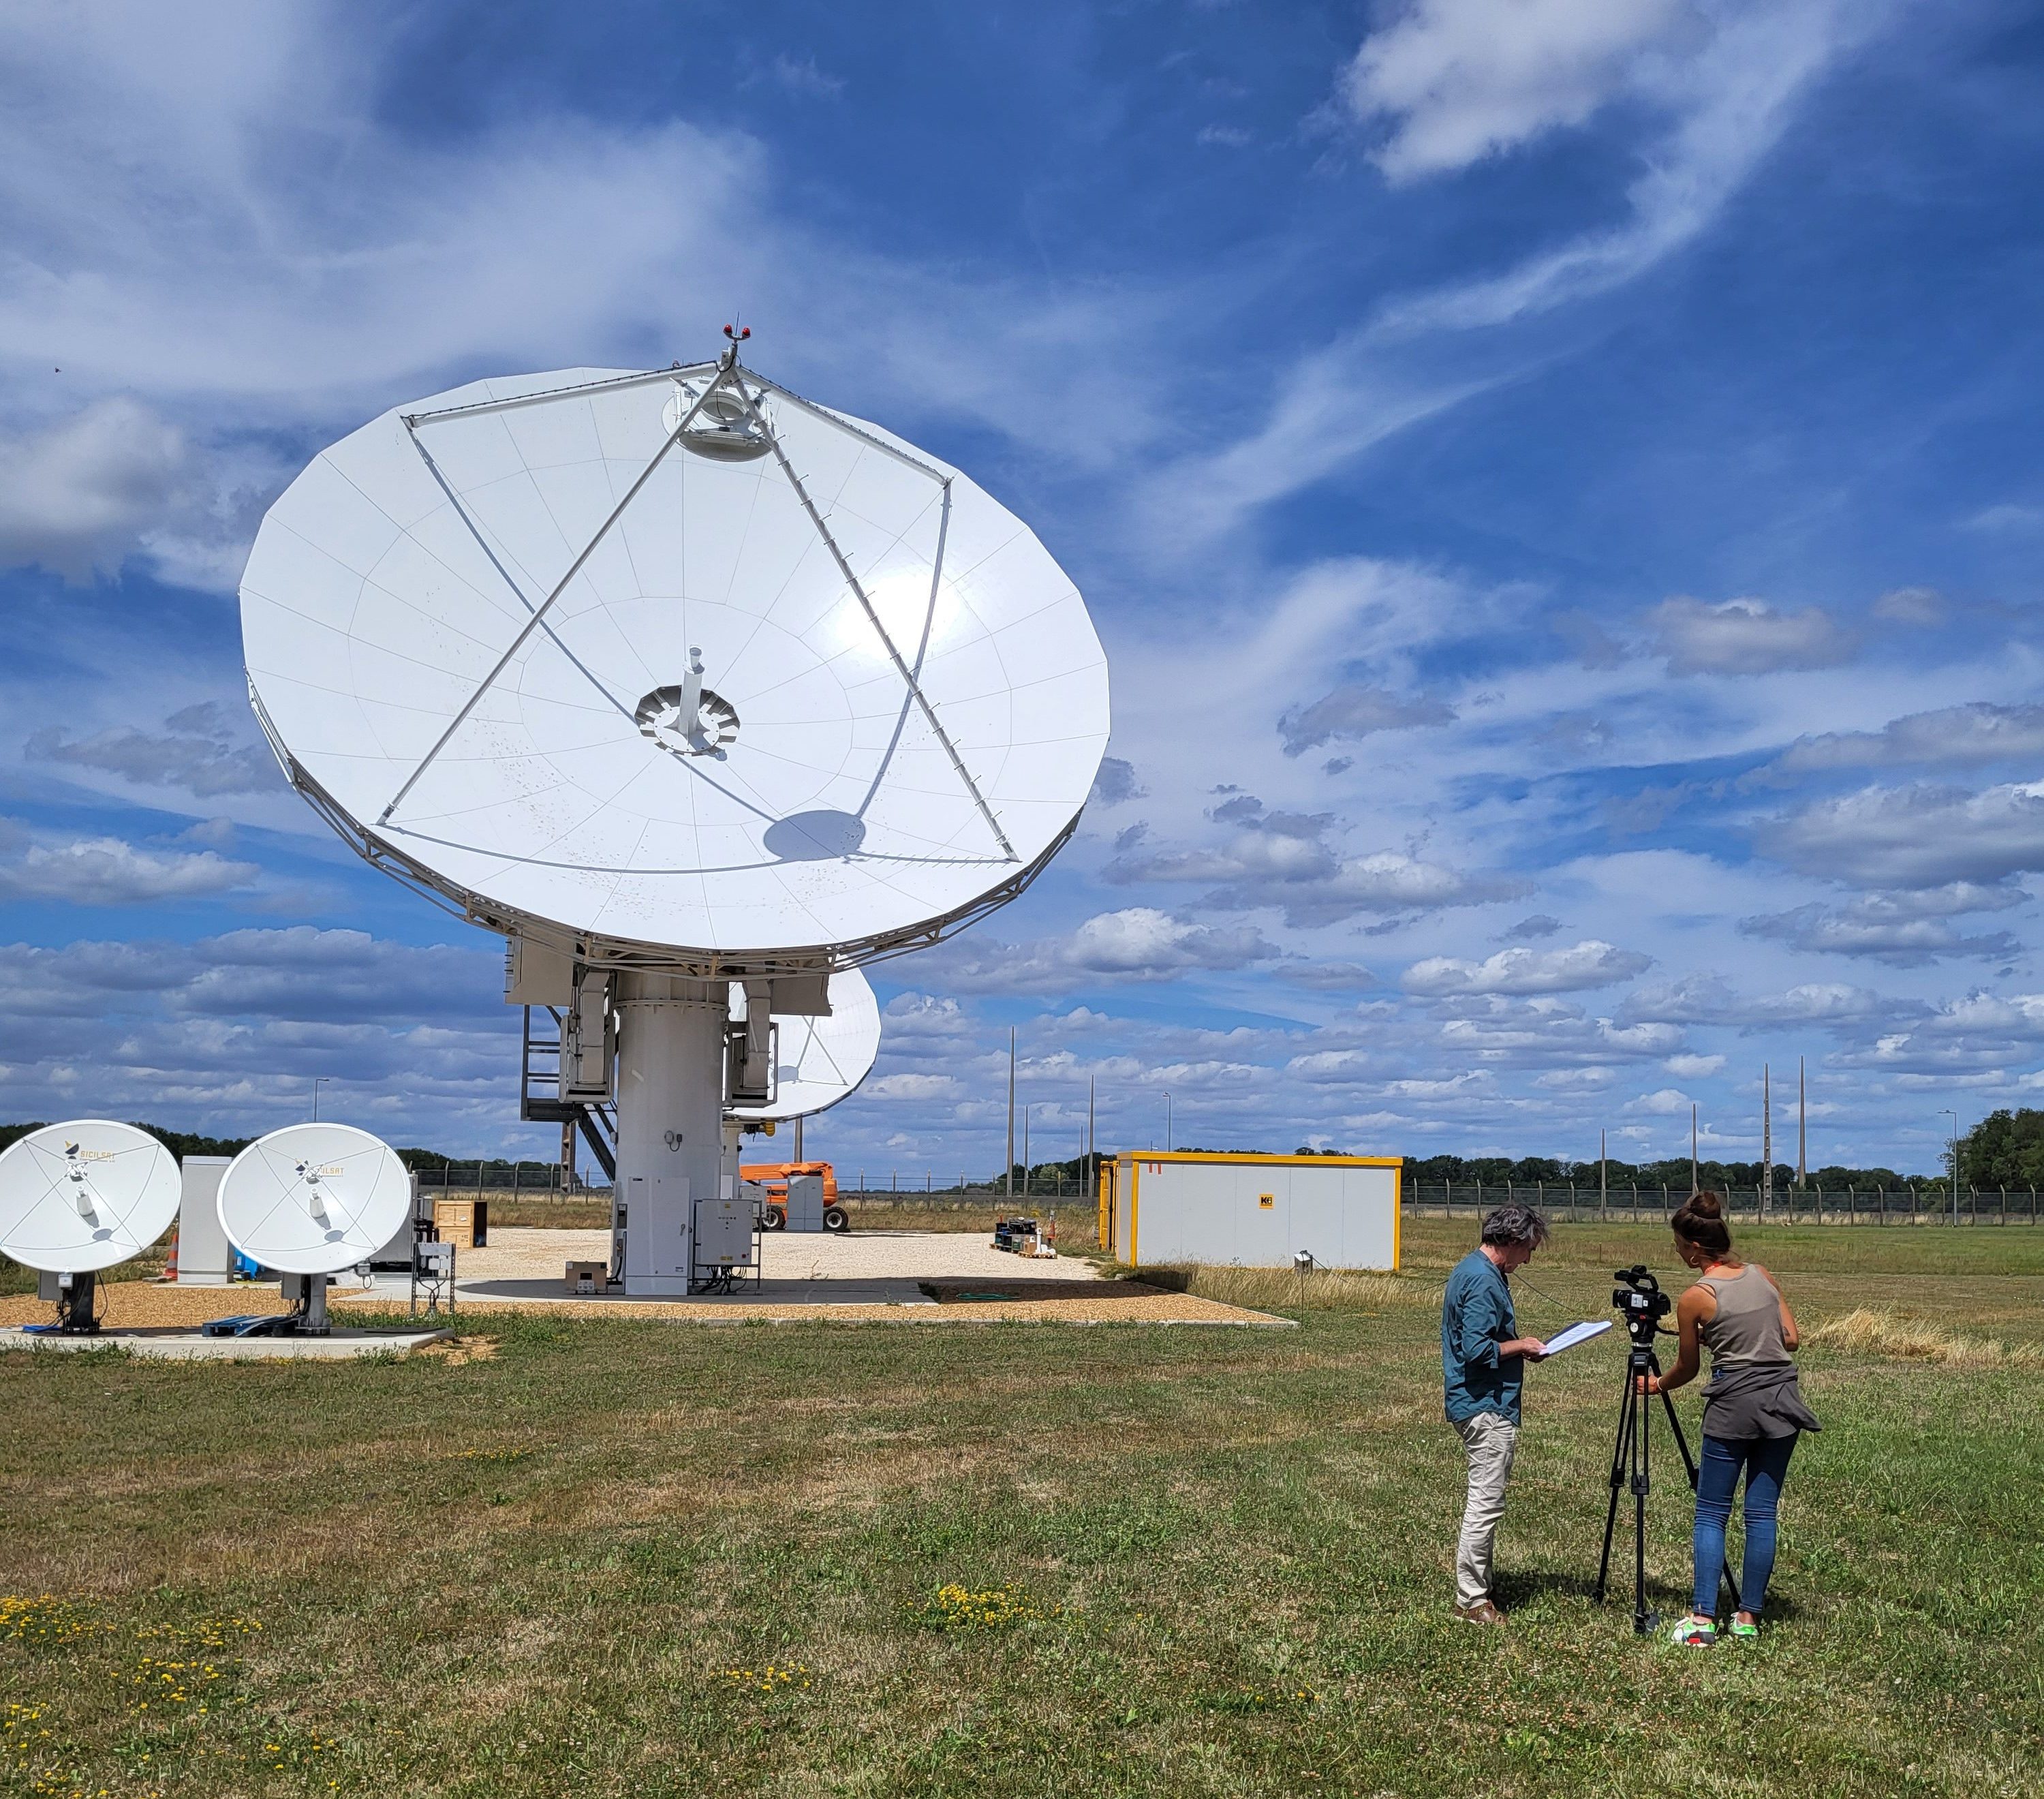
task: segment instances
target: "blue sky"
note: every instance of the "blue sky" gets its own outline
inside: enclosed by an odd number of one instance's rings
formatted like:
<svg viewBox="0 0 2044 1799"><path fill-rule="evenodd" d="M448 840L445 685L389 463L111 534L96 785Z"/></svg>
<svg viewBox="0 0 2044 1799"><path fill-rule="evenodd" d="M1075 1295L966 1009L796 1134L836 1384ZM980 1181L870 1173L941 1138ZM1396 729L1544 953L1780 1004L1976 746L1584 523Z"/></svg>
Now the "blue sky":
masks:
<svg viewBox="0 0 2044 1799"><path fill-rule="evenodd" d="M241 1134L302 1117L314 1077L332 1078L323 1107L402 1140L543 1155L551 1132L516 1124L515 1042L494 946L358 864L283 787L246 708L233 588L261 511L311 453L378 411L479 375L701 357L740 313L760 368L929 446L1026 517L1086 593L1113 669L1113 757L1075 842L1024 900L943 948L882 967L880 1067L812 1140L849 1169L997 1167L1011 1024L1039 1153L1075 1151L1092 1077L1105 1144L1181 1143L1427 1153L1676 1154L1697 1103L1709 1151L1758 1154L1761 1066L1810 1068L1812 1159L1931 1167L1943 1121L2034 1099L2044 1013L2036 878L2044 869L2044 704L2038 703L2044 377L2044 21L1989 0L1387 0L1384 5L939 8L209 4L25 4L0 21L0 592L13 627L0 684L0 1114L125 1116Z"/></svg>

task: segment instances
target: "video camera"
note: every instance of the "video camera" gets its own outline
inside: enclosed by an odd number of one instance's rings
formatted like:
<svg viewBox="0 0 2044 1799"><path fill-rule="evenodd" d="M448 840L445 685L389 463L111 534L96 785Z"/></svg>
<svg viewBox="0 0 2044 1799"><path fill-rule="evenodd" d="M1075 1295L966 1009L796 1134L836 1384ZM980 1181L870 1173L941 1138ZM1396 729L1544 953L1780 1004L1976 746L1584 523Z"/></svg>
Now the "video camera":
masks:
<svg viewBox="0 0 2044 1799"><path fill-rule="evenodd" d="M1620 1284L1613 1290L1612 1302L1620 1312L1635 1343L1642 1347L1650 1345L1659 1327L1659 1321L1673 1309L1673 1301L1662 1290L1655 1277L1643 1264L1614 1271L1614 1279Z"/></svg>

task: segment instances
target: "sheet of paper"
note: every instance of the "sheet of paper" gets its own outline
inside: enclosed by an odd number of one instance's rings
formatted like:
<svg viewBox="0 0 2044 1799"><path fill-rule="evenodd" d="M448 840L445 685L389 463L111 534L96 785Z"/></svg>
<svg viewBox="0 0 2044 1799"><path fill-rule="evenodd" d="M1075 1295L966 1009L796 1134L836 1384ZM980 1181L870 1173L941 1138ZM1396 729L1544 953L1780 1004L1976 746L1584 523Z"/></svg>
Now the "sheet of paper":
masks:
<svg viewBox="0 0 2044 1799"><path fill-rule="evenodd" d="M1612 1328L1610 1320L1581 1322L1567 1327L1546 1341L1546 1352L1550 1356L1601 1334Z"/></svg>

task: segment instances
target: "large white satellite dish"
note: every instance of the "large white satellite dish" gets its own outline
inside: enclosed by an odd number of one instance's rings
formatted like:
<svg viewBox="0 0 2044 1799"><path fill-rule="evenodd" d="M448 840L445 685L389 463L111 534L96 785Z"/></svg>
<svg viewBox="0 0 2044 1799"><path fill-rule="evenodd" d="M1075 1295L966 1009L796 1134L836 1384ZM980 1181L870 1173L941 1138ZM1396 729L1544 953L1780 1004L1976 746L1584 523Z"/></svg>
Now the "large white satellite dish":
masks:
<svg viewBox="0 0 2044 1799"><path fill-rule="evenodd" d="M95 1328L93 1276L129 1259L155 1243L175 1220L181 1194L180 1169L168 1149L150 1133L125 1123L90 1118L46 1126L23 1136L0 1155L0 1253L44 1273L71 1278L59 1298L59 1330L88 1331Z"/></svg>
<svg viewBox="0 0 2044 1799"><path fill-rule="evenodd" d="M168 1149L149 1132L123 1123L92 1118L48 1125L25 1135L0 1154L0 1252L28 1267L56 1274L95 1272L130 1259L154 1243L175 1220L181 1193L179 1167Z"/></svg>
<svg viewBox="0 0 2044 1799"><path fill-rule="evenodd" d="M238 1251L266 1269L298 1275L328 1275L367 1261L397 1233L410 1211L409 1173L392 1149L371 1133L341 1124L317 1123L286 1127L256 1140L236 1157L221 1177L217 1205L222 1228Z"/></svg>
<svg viewBox="0 0 2044 1799"><path fill-rule="evenodd" d="M734 1197L742 1109L774 1106L771 1042L806 1022L816 1042L836 1041L824 977L937 940L1022 892L1073 832L1109 732L1106 664L1081 595L1028 528L960 472L877 426L813 403L741 364L732 342L718 360L641 373L586 370L478 382L387 413L315 458L265 517L240 586L251 700L290 780L366 859L520 944L518 992L562 1017L558 1115L568 1132L616 1110L614 1258L628 1293L687 1293L694 1275L694 1207ZM747 1017L733 1027L729 984L745 983Z"/></svg>
<svg viewBox="0 0 2044 1799"><path fill-rule="evenodd" d="M1093 782L1109 728L1105 661L1079 593L1030 530L964 475L877 427L810 403L735 361L642 373L581 370L476 382L390 411L320 455L270 509L240 586L246 661L256 709L290 778L366 855L507 933L615 945L610 961L728 972L843 966L935 937L1020 890L1069 834Z"/></svg>
<svg viewBox="0 0 2044 1799"><path fill-rule="evenodd" d="M828 985L829 1015L788 1017L778 1022L777 1075L773 1100L763 1107L733 1106L732 1115L747 1123L788 1121L819 1113L850 1096L870 1074L876 1059L881 1035L878 1002L866 977L855 969L833 974ZM733 1015L743 1017L742 988L733 986Z"/></svg>

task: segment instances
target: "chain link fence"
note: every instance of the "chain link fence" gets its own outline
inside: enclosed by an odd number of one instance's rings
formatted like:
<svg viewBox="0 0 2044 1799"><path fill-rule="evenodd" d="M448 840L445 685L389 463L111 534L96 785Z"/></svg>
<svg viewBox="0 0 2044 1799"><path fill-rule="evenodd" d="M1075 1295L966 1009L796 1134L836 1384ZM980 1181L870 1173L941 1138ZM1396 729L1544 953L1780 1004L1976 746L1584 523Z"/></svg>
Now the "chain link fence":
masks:
<svg viewBox="0 0 2044 1799"><path fill-rule="evenodd" d="M1719 1190L1728 1218L1750 1223L1986 1227L2037 1224L2040 1215L2037 1189L1964 1188L1955 1197L1949 1187L1915 1183L1896 1187L1831 1190L1785 1186L1767 1196L1754 1187ZM1505 1203L1531 1205L1554 1221L1656 1221L1664 1220L1689 1197L1687 1186L1614 1185L1607 1187L1554 1183L1427 1183L1407 1181L1403 1204L1412 1216L1476 1217Z"/></svg>

